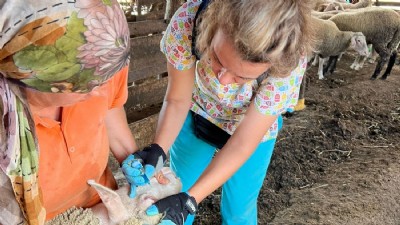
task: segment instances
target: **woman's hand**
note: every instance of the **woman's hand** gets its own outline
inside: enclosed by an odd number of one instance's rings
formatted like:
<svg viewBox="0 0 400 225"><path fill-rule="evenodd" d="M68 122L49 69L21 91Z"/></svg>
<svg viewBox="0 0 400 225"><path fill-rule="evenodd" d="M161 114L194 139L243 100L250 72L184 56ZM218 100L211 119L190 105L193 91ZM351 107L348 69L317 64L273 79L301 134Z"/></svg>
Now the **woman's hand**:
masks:
<svg viewBox="0 0 400 225"><path fill-rule="evenodd" d="M198 211L198 206L196 200L187 193L182 191L181 193L170 196L160 200L155 203L146 210L146 214L150 216L156 215L161 213L164 215L162 219L159 224L172 225L172 224L179 225L183 225L185 222L189 214L193 215Z"/></svg>
<svg viewBox="0 0 400 225"><path fill-rule="evenodd" d="M127 180L130 185L130 190L129 197L134 198L136 194L136 187L145 185L149 183L151 178L163 167L167 157L163 149L157 144L152 144L142 150L128 156L122 163L121 169Z"/></svg>

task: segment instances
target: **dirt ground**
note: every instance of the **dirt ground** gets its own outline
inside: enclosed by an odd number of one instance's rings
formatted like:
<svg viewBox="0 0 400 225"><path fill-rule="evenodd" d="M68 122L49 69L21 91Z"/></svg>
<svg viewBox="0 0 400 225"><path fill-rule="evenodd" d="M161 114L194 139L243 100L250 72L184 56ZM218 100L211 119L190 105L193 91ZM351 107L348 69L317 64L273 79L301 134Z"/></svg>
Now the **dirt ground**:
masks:
<svg viewBox="0 0 400 225"><path fill-rule="evenodd" d="M316 67L311 67L307 72L306 109L285 118L283 128L280 133L264 185L259 196L259 224L359 224L400 225L400 219L400 65L395 65L388 80L369 80L376 65L366 63L360 71L354 71L349 68L354 58L354 53L346 53L341 60L335 73L324 80L318 80ZM217 191L200 204L200 212L195 221L196 225L220 224L219 205L220 193Z"/></svg>

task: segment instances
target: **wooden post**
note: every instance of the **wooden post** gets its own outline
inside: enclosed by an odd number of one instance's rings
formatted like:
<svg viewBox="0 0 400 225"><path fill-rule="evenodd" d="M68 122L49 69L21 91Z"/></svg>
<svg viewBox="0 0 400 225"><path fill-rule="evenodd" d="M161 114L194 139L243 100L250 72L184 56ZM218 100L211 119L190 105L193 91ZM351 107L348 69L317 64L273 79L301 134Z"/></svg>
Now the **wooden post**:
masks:
<svg viewBox="0 0 400 225"><path fill-rule="evenodd" d="M179 0L166 0L166 8L164 20L169 21L172 17L175 12L181 5L181 1Z"/></svg>

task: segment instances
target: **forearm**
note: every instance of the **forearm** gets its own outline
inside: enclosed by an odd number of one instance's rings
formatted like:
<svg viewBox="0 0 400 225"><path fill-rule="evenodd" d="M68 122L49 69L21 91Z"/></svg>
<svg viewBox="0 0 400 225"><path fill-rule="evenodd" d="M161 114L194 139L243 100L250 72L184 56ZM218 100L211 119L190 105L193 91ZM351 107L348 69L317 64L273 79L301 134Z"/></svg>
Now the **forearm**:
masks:
<svg viewBox="0 0 400 225"><path fill-rule="evenodd" d="M155 137L154 142L158 144L167 152L171 146L179 133L182 127L190 108L190 101L185 102L169 101L165 100L163 104L158 121L158 124Z"/></svg>
<svg viewBox="0 0 400 225"><path fill-rule="evenodd" d="M167 64L168 74L168 86L163 104L158 121L158 124L155 137L154 142L160 145L167 153L180 131L190 108L192 97L192 93L194 85L194 81L195 67L184 71L180 71L176 69L170 64Z"/></svg>
<svg viewBox="0 0 400 225"><path fill-rule="evenodd" d="M138 150L136 143L127 122L126 115L125 111L123 107L118 107L120 108L115 108L108 111L106 117L106 121L107 133L109 138L109 142L110 148L113 154L120 164L128 155L133 153L134 151Z"/></svg>

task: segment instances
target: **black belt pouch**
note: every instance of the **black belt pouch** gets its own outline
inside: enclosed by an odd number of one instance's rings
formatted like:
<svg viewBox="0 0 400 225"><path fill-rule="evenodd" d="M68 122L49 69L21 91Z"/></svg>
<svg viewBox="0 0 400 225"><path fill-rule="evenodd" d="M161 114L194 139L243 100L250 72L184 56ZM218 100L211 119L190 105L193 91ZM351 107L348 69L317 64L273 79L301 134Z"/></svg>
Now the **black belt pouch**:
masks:
<svg viewBox="0 0 400 225"><path fill-rule="evenodd" d="M206 119L203 117L191 111L191 112L193 116L194 125L194 129L195 135L199 138L220 149L224 146L230 137L231 135Z"/></svg>

